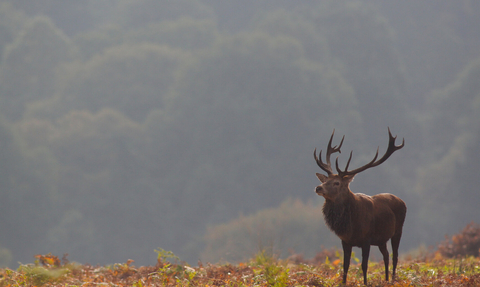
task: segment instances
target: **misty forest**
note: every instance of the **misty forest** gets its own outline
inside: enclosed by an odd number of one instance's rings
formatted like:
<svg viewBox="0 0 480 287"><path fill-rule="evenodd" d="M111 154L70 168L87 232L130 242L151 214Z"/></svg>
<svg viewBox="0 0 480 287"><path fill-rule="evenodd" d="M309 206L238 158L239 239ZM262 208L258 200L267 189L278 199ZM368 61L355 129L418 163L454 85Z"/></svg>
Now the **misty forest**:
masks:
<svg viewBox="0 0 480 287"><path fill-rule="evenodd" d="M340 246L340 240L326 227L321 210L324 199L314 192L320 170L313 157L313 150L325 149L334 128L336 143L346 135L338 163L343 168L352 149L352 169L370 162L378 148L381 156L388 146L388 126L398 141L405 138L405 146L380 166L358 174L351 186L352 192L369 194L392 193L405 200L408 210L399 253L406 253L436 244L470 223L480 221L480 178L477 173L480 164L480 0L412 0L392 1L370 0L337 1L219 0L106 0L63 1L57 0L0 0L0 266L10 266L33 261L35 254L69 254L69 259L80 263L107 264L133 259L140 266L156 263L155 248L170 250L185 262L239 262L266 248L284 258L294 253L310 258L324 248Z"/></svg>

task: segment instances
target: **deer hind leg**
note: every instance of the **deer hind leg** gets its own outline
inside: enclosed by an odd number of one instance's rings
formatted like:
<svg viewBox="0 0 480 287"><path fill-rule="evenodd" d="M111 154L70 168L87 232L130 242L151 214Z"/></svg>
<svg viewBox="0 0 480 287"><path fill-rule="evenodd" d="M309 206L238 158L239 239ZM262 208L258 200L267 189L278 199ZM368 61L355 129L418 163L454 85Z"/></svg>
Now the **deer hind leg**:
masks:
<svg viewBox="0 0 480 287"><path fill-rule="evenodd" d="M397 262L398 262L398 252L400 241L402 234L401 232L402 231L398 232L392 237L391 241L393 257L392 260L393 265L392 276L392 280L394 280L395 279Z"/></svg>
<svg viewBox="0 0 480 287"><path fill-rule="evenodd" d="M384 245L379 245L380 252L382 253L385 267L385 280L387 281L389 280L388 276L389 258L389 254L386 243L382 244Z"/></svg>
<svg viewBox="0 0 480 287"><path fill-rule="evenodd" d="M364 284L367 285L367 276L368 262L370 249L370 245L369 243L362 246L362 268L364 280Z"/></svg>
<svg viewBox="0 0 480 287"><path fill-rule="evenodd" d="M343 268L344 266L343 281L341 281L345 284L346 283L347 275L350 263L352 248L352 246L342 241L342 245L344 254L344 259Z"/></svg>

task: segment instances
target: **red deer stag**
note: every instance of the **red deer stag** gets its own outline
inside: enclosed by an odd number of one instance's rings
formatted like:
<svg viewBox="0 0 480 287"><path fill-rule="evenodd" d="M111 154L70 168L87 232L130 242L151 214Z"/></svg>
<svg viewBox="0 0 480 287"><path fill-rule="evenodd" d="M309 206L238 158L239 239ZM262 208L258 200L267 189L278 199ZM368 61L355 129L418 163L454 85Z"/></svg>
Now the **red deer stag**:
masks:
<svg viewBox="0 0 480 287"><path fill-rule="evenodd" d="M355 175L369 168L377 166L383 163L397 150L401 149L404 145L404 139L401 145L395 146L396 137L392 136L389 128L389 143L386 153L377 161L378 151L372 161L365 165L356 169L348 171L353 151L351 152L344 171L339 169L337 156L336 163L336 169L339 174L334 174L331 165L330 157L332 153L339 152L343 142L344 136L338 146L331 147L335 129L331 135L326 154L326 164L321 160L321 150L317 159L315 148L314 153L315 161L322 170L326 172L328 176L317 173L315 174L322 183L314 189L317 194L324 197L325 201L322 211L327 225L341 240L344 253L343 278L343 283L346 283L347 276L353 246L362 248L362 268L365 286L367 282L367 271L369 254L371 245L378 246L383 256L385 267L385 278L388 282L389 254L387 248L387 241L391 239L393 255L393 269L392 276L394 280L398 256L398 252L406 211L406 205L401 199L394 195L386 193L370 196L359 193L352 193L349 186Z"/></svg>

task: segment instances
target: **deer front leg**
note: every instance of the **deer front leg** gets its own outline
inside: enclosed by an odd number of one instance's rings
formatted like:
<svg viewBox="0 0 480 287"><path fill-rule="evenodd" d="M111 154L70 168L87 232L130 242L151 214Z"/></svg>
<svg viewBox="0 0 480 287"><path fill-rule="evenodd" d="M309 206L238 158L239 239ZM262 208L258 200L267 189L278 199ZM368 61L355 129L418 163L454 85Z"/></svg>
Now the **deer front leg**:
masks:
<svg viewBox="0 0 480 287"><path fill-rule="evenodd" d="M346 283L347 275L350 263L352 248L352 246L342 241L342 245L344 254L344 259L343 268L344 266L343 281L341 281L345 284Z"/></svg>
<svg viewBox="0 0 480 287"><path fill-rule="evenodd" d="M362 268L364 280L364 284L367 285L367 275L368 263L370 248L370 244L368 243L362 246Z"/></svg>

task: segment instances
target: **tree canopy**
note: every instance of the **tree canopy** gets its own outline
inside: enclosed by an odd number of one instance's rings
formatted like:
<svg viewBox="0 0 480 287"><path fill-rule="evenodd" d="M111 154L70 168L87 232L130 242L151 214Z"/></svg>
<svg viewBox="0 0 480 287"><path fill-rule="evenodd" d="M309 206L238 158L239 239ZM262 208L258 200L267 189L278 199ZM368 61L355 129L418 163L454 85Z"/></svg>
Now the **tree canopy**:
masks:
<svg viewBox="0 0 480 287"><path fill-rule="evenodd" d="M461 0L457 6L446 0L388 2L372 0L322 1L243 1L193 0L171 1L92 0L70 3L55 0L19 1L0 0L0 139L2 215L0 245L3 265L30 261L36 253L68 253L73 260L94 264L105 264L132 258L140 265L155 262L154 248L172 250L184 260L220 260L227 248L238 248L237 252L250 252L254 243L235 246L239 235L250 229L259 231L264 223L290 238L277 246L285 257L285 249L307 244L297 251L311 253L330 240L330 234L316 217L322 201L313 191L318 170L312 157L313 148L324 149L334 128L336 142L345 133L346 137L339 163L343 168L350 150L354 150L351 167L361 166L373 158L376 148L386 149L388 127L407 143L403 150L379 168L360 174L352 185L352 191L372 194L391 192L405 200L409 208L402 250L433 243L480 215L476 202L479 131L479 109L480 39L475 33L480 26L477 1ZM227 243L213 253L212 248L219 240ZM314 232L315 239L301 241Z"/></svg>

